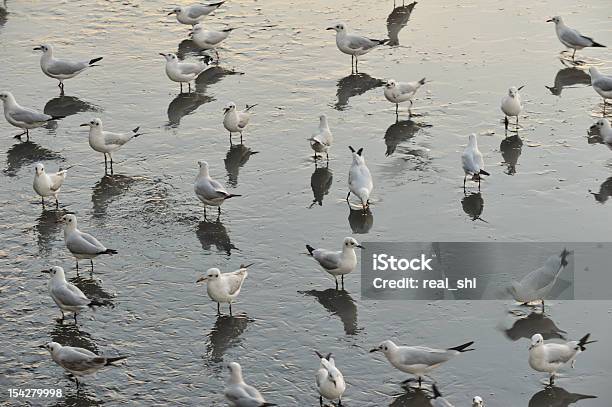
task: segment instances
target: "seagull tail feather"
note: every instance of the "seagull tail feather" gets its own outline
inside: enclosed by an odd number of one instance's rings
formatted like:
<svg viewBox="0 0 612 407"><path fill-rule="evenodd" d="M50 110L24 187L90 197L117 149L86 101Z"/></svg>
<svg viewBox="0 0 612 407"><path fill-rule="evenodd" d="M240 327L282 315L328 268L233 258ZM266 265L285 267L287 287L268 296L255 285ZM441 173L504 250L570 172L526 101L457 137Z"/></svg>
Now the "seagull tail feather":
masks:
<svg viewBox="0 0 612 407"><path fill-rule="evenodd" d="M105 365L108 366L113 364L111 363L121 360L125 359L129 356L119 356L117 357L108 357Z"/></svg>
<svg viewBox="0 0 612 407"><path fill-rule="evenodd" d="M310 255L312 255L315 250L316 249L311 246L307 244L306 247Z"/></svg>
<svg viewBox="0 0 612 407"><path fill-rule="evenodd" d="M474 341L470 341L470 342L460 345L456 347L450 348L447 350L455 350L461 352L461 353L469 351L473 351L475 349L466 349L474 343Z"/></svg>
<svg viewBox="0 0 612 407"><path fill-rule="evenodd" d="M588 333L583 337L581 338L578 344L579 348L580 346L581 351L583 351L586 349L586 345L592 343L597 342L596 340L594 341L588 341L589 337L590 337L590 333Z"/></svg>

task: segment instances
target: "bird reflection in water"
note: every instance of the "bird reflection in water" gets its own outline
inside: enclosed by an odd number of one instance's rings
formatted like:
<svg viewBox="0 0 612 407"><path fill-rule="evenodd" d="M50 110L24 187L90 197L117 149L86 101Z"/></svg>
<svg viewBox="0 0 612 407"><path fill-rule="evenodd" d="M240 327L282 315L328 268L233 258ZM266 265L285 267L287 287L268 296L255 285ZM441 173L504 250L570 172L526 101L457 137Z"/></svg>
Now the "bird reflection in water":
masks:
<svg viewBox="0 0 612 407"><path fill-rule="evenodd" d="M89 333L79 329L79 326L74 324L64 324L61 319L56 321L55 325L50 333L51 340L66 346L81 347L89 350L95 353L98 353L97 345Z"/></svg>
<svg viewBox="0 0 612 407"><path fill-rule="evenodd" d="M46 161L53 160L64 161L64 158L59 154L40 146L34 142L30 141L15 144L8 149L6 161L7 167L4 171L5 174L9 176L15 176L22 167L32 165L40 161ZM32 179L34 176L34 170L32 170Z"/></svg>
<svg viewBox="0 0 612 407"><path fill-rule="evenodd" d="M333 315L339 317L343 325L344 329L346 335L355 335L361 330L358 326L357 315L357 307L355 302L351 296L347 291L330 288L325 290L312 290L298 293L305 295L315 297L320 304L329 312Z"/></svg>
<svg viewBox="0 0 612 407"><path fill-rule="evenodd" d="M567 407L570 405L575 403L580 400L597 398L597 396L572 393L567 392L565 389L553 386L547 386L546 388L533 395L529 402L528 407ZM589 404L585 404L585 406Z"/></svg>
<svg viewBox="0 0 612 407"><path fill-rule="evenodd" d="M513 341L516 341L522 338L530 339L534 334L539 333L543 336L545 340L552 339L566 339L565 335L566 332L557 327L554 321L540 312L531 312L530 314L516 320L512 326L504 331L506 336Z"/></svg>
<svg viewBox="0 0 612 407"><path fill-rule="evenodd" d="M471 219L473 221L479 220L488 223L483 219L481 218L484 208L484 200L480 192L474 192L466 195L462 198L461 202L463 210Z"/></svg>
<svg viewBox="0 0 612 407"><path fill-rule="evenodd" d="M216 320L214 325L208 336L209 341L207 347L207 353L213 362L217 363L223 361L223 357L226 351L231 348L238 345L240 341L239 337L246 329L248 325L252 321L245 313L238 315L219 315Z"/></svg>
<svg viewBox="0 0 612 407"><path fill-rule="evenodd" d="M501 155L502 153L503 164L505 164L507 168L506 174L510 175L514 175L516 172L516 166L519 158L522 152L523 141L522 140L517 133L509 137L505 137L501 142L500 147Z"/></svg>
<svg viewBox="0 0 612 407"><path fill-rule="evenodd" d="M63 230L63 226L60 222L61 218L67 213L65 210L55 209L48 210L43 207L43 210L37 220L37 224L34 228L37 233L37 241L40 253L47 256L50 252L54 242L58 241L58 235Z"/></svg>
<svg viewBox="0 0 612 407"><path fill-rule="evenodd" d="M585 85L587 86L591 84L591 80L590 76L584 71L580 69L574 68L563 68L557 72L555 77L553 86L545 86L553 95L557 96L561 96L562 90L565 88L573 87L576 85Z"/></svg>
<svg viewBox="0 0 612 407"><path fill-rule="evenodd" d="M368 233L371 229L373 225L373 215L369 206L364 211L361 207L357 208L354 208L349 205L349 210L350 210L348 219L352 232L358 234L364 234Z"/></svg>
<svg viewBox="0 0 612 407"><path fill-rule="evenodd" d="M347 76L338 81L337 88L337 101L334 107L337 110L342 111L346 109L350 98L363 94L370 90L383 86L386 83L382 80L374 78L364 72Z"/></svg>
<svg viewBox="0 0 612 407"><path fill-rule="evenodd" d="M387 25L388 35L390 40L388 45L393 46L399 45L399 32L406 26L412 12L417 3L416 1L405 6L403 1L401 6L396 6L394 1L394 8L387 18Z"/></svg>
<svg viewBox="0 0 612 407"><path fill-rule="evenodd" d="M310 209L317 204L322 207L323 197L328 194L331 186L333 182L333 174L329 167L328 161L325 166L317 166L315 161L315 169L311 176L311 186L314 198L310 206Z"/></svg>
<svg viewBox="0 0 612 407"><path fill-rule="evenodd" d="M88 407L101 406L106 403L102 400L97 398L97 394L93 391L90 392L83 388L84 384L81 382L79 388L70 387L66 386L63 391L61 399L53 406L58 407Z"/></svg>
<svg viewBox="0 0 612 407"><path fill-rule="evenodd" d="M103 304L104 307L114 308L114 302L113 304L114 295L105 291L102 287L101 280L92 277L86 278L78 275L75 277L70 279L70 282L78 287L88 298L97 300L98 302Z"/></svg>
<svg viewBox="0 0 612 407"><path fill-rule="evenodd" d="M427 124L417 123L411 120L404 120L400 121L397 121L388 128L385 133L384 140L387 148L385 155L390 156L395 152L398 145L409 140L415 136L418 131L424 128L433 126Z"/></svg>
<svg viewBox="0 0 612 407"><path fill-rule="evenodd" d="M51 99L47 102L44 108L44 113L53 116L62 116L66 117L80 113L92 111L97 112L103 110L97 106L81 100L79 98L72 96L60 96Z"/></svg>
<svg viewBox="0 0 612 407"><path fill-rule="evenodd" d="M229 186L234 187L238 186L238 177L240 169L243 166L249 161L251 155L257 154L258 152L251 149L243 144L238 144L236 145L230 145L230 149L228 151L224 160L225 166L227 173Z"/></svg>
<svg viewBox="0 0 612 407"><path fill-rule="evenodd" d="M600 185L599 192L595 193L590 190L589 191L594 197L597 202L602 203L602 204L606 202L611 195L612 197L612 177L609 177Z"/></svg>
<svg viewBox="0 0 612 407"><path fill-rule="evenodd" d="M389 407L431 407L430 401L430 397L426 391L422 389L405 386L404 388L407 392L400 395L393 400Z"/></svg>
<svg viewBox="0 0 612 407"><path fill-rule="evenodd" d="M229 256L232 250L238 250L231 242L226 228L218 217L215 221L204 220L200 222L196 232L197 237L200 241L201 245L204 250L209 250L214 246L219 251L223 251Z"/></svg>
<svg viewBox="0 0 612 407"><path fill-rule="evenodd" d="M93 186L92 191L93 217L105 217L109 205L115 200L120 197L132 187L137 182L143 178L132 177L118 174L114 175L110 175L106 174Z"/></svg>

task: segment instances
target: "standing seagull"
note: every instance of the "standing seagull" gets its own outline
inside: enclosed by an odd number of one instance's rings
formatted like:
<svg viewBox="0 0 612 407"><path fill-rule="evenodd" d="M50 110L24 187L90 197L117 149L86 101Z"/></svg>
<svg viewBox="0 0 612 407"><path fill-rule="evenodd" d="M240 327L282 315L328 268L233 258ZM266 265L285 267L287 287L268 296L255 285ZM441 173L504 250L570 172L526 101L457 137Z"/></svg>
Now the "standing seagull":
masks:
<svg viewBox="0 0 612 407"><path fill-rule="evenodd" d="M44 74L59 81L58 87L60 88L62 96L64 93L64 87L63 80L70 79L78 75L82 72L92 67L97 66L95 63L103 59L103 57L94 58L87 61L72 61L54 58L53 53L53 47L47 44L35 47L34 50L42 51L42 55L40 61L41 68Z"/></svg>
<svg viewBox="0 0 612 407"><path fill-rule="evenodd" d="M600 73L596 67L589 67L589 73L591 77L591 83L594 90L603 98L604 102L603 108L603 112L605 115L606 99L612 99L612 76L604 75Z"/></svg>
<svg viewBox="0 0 612 407"><path fill-rule="evenodd" d="M32 129L40 127L46 124L47 122L64 118L66 116L51 116L29 108L25 108L19 105L12 94L8 91L0 92L0 100L2 100L4 107L4 116L9 123L14 126L25 130L24 132L14 137L20 140L23 135L27 135L27 139L29 142L29 129Z"/></svg>
<svg viewBox="0 0 612 407"><path fill-rule="evenodd" d="M366 54L378 46L387 43L389 39L380 40L372 39L366 37L350 34L347 33L346 26L344 23L338 23L335 25L326 29L336 31L336 45L340 51L351 56L352 70L353 72L353 59L354 61L354 69L358 74L358 69L357 65L358 61L358 56Z"/></svg>
<svg viewBox="0 0 612 407"><path fill-rule="evenodd" d="M180 83L180 92L183 93L183 83L187 83L189 93L191 90L191 81L194 81L202 72L208 68L208 62L210 57L203 58L203 59L196 62L180 62L175 54L171 53L166 54L161 52L159 55L163 56L166 61L165 70L168 77L172 81Z"/></svg>
<svg viewBox="0 0 612 407"><path fill-rule="evenodd" d="M78 390L79 382L77 378L86 375L95 373L103 367L112 365L112 363L127 358L128 356L109 357L98 355L86 349L77 347L63 346L56 342L50 342L38 347L47 349L50 353L53 360L60 366L72 374L75 378Z"/></svg>
<svg viewBox="0 0 612 407"><path fill-rule="evenodd" d="M544 303L545 299L554 286L560 273L568 264L567 258L570 253L564 248L560 255L553 255L548 258L542 267L532 271L526 275L519 281L513 281L509 290L515 300L527 304L534 301L541 301L542 305L542 311L544 311Z"/></svg>
<svg viewBox="0 0 612 407"><path fill-rule="evenodd" d="M427 373L458 355L462 353L474 350L469 348L474 342L472 341L453 348L445 349L437 349L421 346L398 346L390 340L386 340L377 347L370 350L370 353L379 351L383 353L392 366L401 371L407 373L417 376L418 379L410 378L402 383L407 383L417 380L420 388L423 377L427 377Z"/></svg>
<svg viewBox="0 0 612 407"><path fill-rule="evenodd" d="M317 153L326 153L327 159L329 161L329 156L328 151L331 146L333 142L333 136L329 128L326 114L322 114L319 118L320 121L318 131L309 139L311 147L315 153L314 158L316 162L317 157Z"/></svg>
<svg viewBox="0 0 612 407"><path fill-rule="evenodd" d="M353 159L349 173L348 181L349 191L345 200L348 202L351 192L355 194L360 200L364 211L369 207L369 198L373 188L373 181L369 170L362 155L363 151L362 147L356 152L352 146L348 146L352 153Z"/></svg>
<svg viewBox="0 0 612 407"><path fill-rule="evenodd" d="M321 355L319 352L315 351L316 355L320 358L320 366L315 376L315 381L317 389L320 395L320 406L323 407L323 398L332 401L338 399L338 406L342 406L342 402L341 399L346 387L345 381L343 375L335 365L335 362L330 353L325 356Z"/></svg>
<svg viewBox="0 0 612 407"><path fill-rule="evenodd" d="M610 123L606 118L600 119L591 126L590 129L591 133L597 129L604 143L612 150L612 127Z"/></svg>
<svg viewBox="0 0 612 407"><path fill-rule="evenodd" d="M338 286L337 276L341 276L342 289L344 286L344 275L352 272L355 268L357 261L355 250L355 248L363 248L353 237L345 237L343 243L342 251L333 251L320 248L316 249L309 245L305 245L309 253L319 264L326 272L334 276L337 290Z"/></svg>
<svg viewBox="0 0 612 407"><path fill-rule="evenodd" d="M182 24L189 25L193 26L199 23L203 18L211 13L222 5L225 1L215 3L207 4L195 4L190 6L180 7L176 7L167 15L171 15L175 14L178 22Z"/></svg>
<svg viewBox="0 0 612 407"><path fill-rule="evenodd" d="M465 191L467 175L472 176L472 180L477 180L479 189L480 190L481 175L489 176L490 174L484 170L484 165L482 153L478 150L477 139L475 134L470 134L467 146L462 154L462 165L464 172L464 179L463 186Z"/></svg>
<svg viewBox="0 0 612 407"><path fill-rule="evenodd" d="M224 109L224 117L223 124L225 129L229 131L230 139L230 145L232 142L232 133L239 132L240 134L241 144L243 141L243 132L250 120L251 115L249 111L258 104L250 105L246 105L246 108L242 111L237 111L236 106L234 102L229 102Z"/></svg>
<svg viewBox="0 0 612 407"><path fill-rule="evenodd" d="M256 388L245 383L243 379L241 366L235 362L230 362L227 367L230 373L230 376L228 380L228 385L225 390L224 394L231 407L257 407L276 406L276 404L267 402Z"/></svg>
<svg viewBox="0 0 612 407"><path fill-rule="evenodd" d="M233 28L224 29L220 31L209 31L204 29L202 22L194 26L192 35L192 39L196 46L204 50L214 50L217 57L217 62L219 59L219 54L216 49L219 44L226 39L233 30Z"/></svg>
<svg viewBox="0 0 612 407"><path fill-rule="evenodd" d="M75 258L77 271L79 270L78 263L78 259L90 259L91 266L93 271L93 259L99 255L104 254L112 255L119 253L113 249L108 249L103 245L94 237L77 229L77 219L75 215L71 214L67 214L62 217L62 222L65 223L64 232L64 240L67 248Z"/></svg>
<svg viewBox="0 0 612 407"><path fill-rule="evenodd" d="M385 84L384 93L386 99L396 105L396 117L398 114L399 104L406 101L410 102L409 114L411 114L411 108L413 104L413 98L417 91L425 82L425 78L418 81L401 83L391 79Z"/></svg>
<svg viewBox="0 0 612 407"><path fill-rule="evenodd" d="M58 172L56 173L47 174L42 163L37 163L35 167L35 175L33 185L34 191L40 196L43 207L44 207L44 197L51 196L55 197L56 208L59 207L58 195L67 175L67 171L60 168Z"/></svg>
<svg viewBox="0 0 612 407"><path fill-rule="evenodd" d="M61 320L63 321L65 317L64 312L73 312L75 324L77 323L77 314L89 308L96 306L102 306L104 304L86 297L84 293L76 286L66 281L63 267L55 266L48 270L44 270L41 272L50 274L50 279L48 285L49 293L56 304L60 309L62 315Z"/></svg>
<svg viewBox="0 0 612 407"><path fill-rule="evenodd" d="M546 21L549 22L554 22L557 36L560 42L568 48L573 49L572 60L574 61L576 50L580 50L586 47L607 47L594 41L592 38L584 36L574 29L567 27L560 16L556 16Z"/></svg>
<svg viewBox="0 0 612 407"><path fill-rule="evenodd" d="M574 368L577 355L586 349L585 346L596 341L588 341L591 333L588 333L578 341L571 341L564 343L545 343L542 335L538 333L532 336L531 340L531 344L529 348L529 364L532 369L541 372L546 372L550 374L549 383L552 387L554 383L556 372L567 363L571 362L571 367Z"/></svg>
<svg viewBox="0 0 612 407"><path fill-rule="evenodd" d="M235 197L239 197L242 195L232 194L228 193L226 189L217 181L210 177L208 163L205 161L198 161L199 168L199 172L195 180L194 187L194 191L196 195L204 205L204 215L206 219L206 206L214 206L218 207L218 214L220 215L221 211L220 207L226 200Z"/></svg>
<svg viewBox="0 0 612 407"><path fill-rule="evenodd" d="M220 315L220 303L229 303L230 316L232 313L232 304L239 294L242 286L248 274L247 268L251 266L253 263L247 265L241 265L239 270L233 272L223 273L217 268L211 268L207 270L207 275L198 279L195 283L203 282L207 282L207 291L208 295L213 301L217 302L217 311Z"/></svg>
<svg viewBox="0 0 612 407"><path fill-rule="evenodd" d="M107 154L110 161L110 166L111 174L113 174L113 159L111 153L118 150L133 138L140 136L143 133L138 133L139 127L137 127L129 133L117 133L104 131L101 119L95 118L89 122L79 125L82 127L89 127L89 144L92 149L96 151L104 154L105 162L105 174L107 171Z"/></svg>
<svg viewBox="0 0 612 407"><path fill-rule="evenodd" d="M505 116L504 122L506 131L508 130L509 122L508 117L516 117L517 132L518 128L519 116L523 109L521 98L519 91L525 86L523 85L518 88L514 87L509 88L507 95L502 98L501 103L501 109Z"/></svg>

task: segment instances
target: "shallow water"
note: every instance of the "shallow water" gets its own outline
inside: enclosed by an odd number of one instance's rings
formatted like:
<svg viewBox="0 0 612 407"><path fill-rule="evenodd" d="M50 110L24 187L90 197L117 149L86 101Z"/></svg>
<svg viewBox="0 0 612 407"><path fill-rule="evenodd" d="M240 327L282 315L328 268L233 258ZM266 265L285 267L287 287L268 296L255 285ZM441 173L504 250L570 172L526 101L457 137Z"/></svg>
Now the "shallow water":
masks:
<svg viewBox="0 0 612 407"><path fill-rule="evenodd" d="M494 406L566 406L579 394L599 397L578 402L585 406L610 406L612 357L605 349L612 339L612 301L551 301L546 317L524 311L524 318L510 314L511 302L419 302L361 301L358 274L346 278L346 292L332 291L333 283L304 253L304 243L334 248L349 234L363 241L609 241L612 158L604 146L588 142L586 130L602 112L602 103L581 71L569 71L559 60L560 44L546 18L563 11L567 22L605 44L612 44L609 1L590 1L588 7L571 1L494 3L478 0L454 4L421 2L415 6L406 27L397 34L398 46L381 48L361 58L359 75L350 75L349 58L336 50L332 33L323 29L341 17L354 29L374 37L385 37L393 2L315 1L230 1L207 21L213 27L238 27L220 51L222 64L198 78L195 94L185 95L165 77L160 51L191 57L186 28L167 16L167 4L157 1L82 1L76 2L7 2L8 14L0 13L1 88L13 91L21 104L68 117L47 128L33 130L30 144L11 139L18 131L0 119L0 150L5 151L0 198L2 248L0 387L53 387L68 392L63 400L32 401L30 405L223 405L224 361L239 360L248 382L257 385L270 401L282 405L318 405L313 376L319 364L312 351L333 352L349 384L343 405L352 406L426 406L428 393L404 391L398 384L407 377L366 351L387 337L402 343L449 347L474 339L477 350L454 360L433 373L444 394L456 405L466 405L476 393ZM65 249L58 219L66 211L77 213L81 230L90 231L121 254L96 260L95 274L82 273L76 282L89 296L105 299L110 305L81 316L78 326L54 322L59 313L48 296L42 268L59 264L75 279L74 262ZM527 337L538 330L550 337L579 338L588 331L598 341L548 391L527 363ZM102 371L79 392L38 345L50 340L131 357L119 367ZM214 265L226 271L254 262L233 317L219 316L196 279ZM65 83L67 96L59 99L55 81L43 76L33 47L42 42L53 43L59 55L104 56L101 66ZM102 157L91 152L81 123L100 116L109 130L126 131L140 125L145 133L116 154L114 177L104 176ZM213 177L224 180L230 190L244 196L225 203L220 220L205 219L191 188L199 160L208 160ZM350 159L348 144L363 148L375 182L371 214L351 211L344 201ZM43 161L48 169L75 164L62 191L60 210L43 209L31 188L34 162ZM491 175L478 195L474 184L464 197L459 156L471 132L482 133L479 142ZM385 79L415 80L425 76L430 80L417 97L410 122L404 106L399 124L380 87ZM240 105L258 103L243 146L231 146L222 124L222 108L230 100ZM526 108L519 137L504 138L498 102L510 85L522 86ZM306 139L315 130L319 113L327 113L335 137L328 168L315 168ZM611 65L607 48L580 51L584 58Z"/></svg>

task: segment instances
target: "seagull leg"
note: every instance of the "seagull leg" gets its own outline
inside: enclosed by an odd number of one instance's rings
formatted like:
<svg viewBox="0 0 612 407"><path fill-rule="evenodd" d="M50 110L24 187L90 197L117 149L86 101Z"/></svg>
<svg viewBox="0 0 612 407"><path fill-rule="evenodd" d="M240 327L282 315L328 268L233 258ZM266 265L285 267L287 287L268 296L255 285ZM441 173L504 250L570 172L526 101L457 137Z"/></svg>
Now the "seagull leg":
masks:
<svg viewBox="0 0 612 407"><path fill-rule="evenodd" d="M218 51L216 49L214 50L217 58L217 62L218 64L220 59Z"/></svg>
<svg viewBox="0 0 612 407"><path fill-rule="evenodd" d="M467 175L464 175L463 188L465 193L466 187L466 181Z"/></svg>
<svg viewBox="0 0 612 407"><path fill-rule="evenodd" d="M344 275L342 275L341 278L341 286L344 291Z"/></svg>
<svg viewBox="0 0 612 407"><path fill-rule="evenodd" d="M218 208L218 214L220 217L221 212L220 205Z"/></svg>
<svg viewBox="0 0 612 407"><path fill-rule="evenodd" d="M555 378L555 374L551 372L549 380L549 385L552 386L554 385Z"/></svg>
<svg viewBox="0 0 612 407"><path fill-rule="evenodd" d="M240 132L240 143L243 144L243 134L244 133Z"/></svg>
<svg viewBox="0 0 612 407"><path fill-rule="evenodd" d="M232 305L230 301L229 306L230 317L231 315L232 317Z"/></svg>
<svg viewBox="0 0 612 407"><path fill-rule="evenodd" d="M506 132L508 130L509 122L507 115L506 117L505 115L504 122Z"/></svg>
<svg viewBox="0 0 612 407"><path fill-rule="evenodd" d="M78 275L79 267L78 258L77 260L76 258L76 267L77 273Z"/></svg>
<svg viewBox="0 0 612 407"><path fill-rule="evenodd" d="M105 152L104 154L105 170L105 176L107 173L107 157Z"/></svg>
<svg viewBox="0 0 612 407"><path fill-rule="evenodd" d="M542 300L542 313L544 313L545 309L545 302L543 298Z"/></svg>
<svg viewBox="0 0 612 407"><path fill-rule="evenodd" d="M183 86L181 81L180 86L180 92L182 95L183 91Z"/></svg>
<svg viewBox="0 0 612 407"><path fill-rule="evenodd" d="M220 315L221 314L220 309L220 303L217 303L217 315Z"/></svg>
<svg viewBox="0 0 612 407"><path fill-rule="evenodd" d="M478 180L478 189L480 192L481 184L481 178L479 175Z"/></svg>
<svg viewBox="0 0 612 407"><path fill-rule="evenodd" d="M111 155L109 153L110 165L110 172L112 176L114 173L113 164L113 160Z"/></svg>
<svg viewBox="0 0 612 407"><path fill-rule="evenodd" d="M323 405L323 398L321 395L319 399L320 403L320 407L324 406Z"/></svg>
<svg viewBox="0 0 612 407"><path fill-rule="evenodd" d="M419 389L421 387L422 383L422 378L420 375L418 378Z"/></svg>
<svg viewBox="0 0 612 407"><path fill-rule="evenodd" d="M55 198L56 209L59 208L59 202L57 196Z"/></svg>
<svg viewBox="0 0 612 407"><path fill-rule="evenodd" d="M204 219L208 218L207 217L206 209L206 205L204 205Z"/></svg>
<svg viewBox="0 0 612 407"><path fill-rule="evenodd" d="M77 325L77 314L76 312L73 314L74 318L75 325Z"/></svg>
<svg viewBox="0 0 612 407"><path fill-rule="evenodd" d="M342 402L340 397L338 401L338 406L341 407L342 406Z"/></svg>
<svg viewBox="0 0 612 407"><path fill-rule="evenodd" d="M354 55L351 55L351 74L355 73L354 72Z"/></svg>
<svg viewBox="0 0 612 407"><path fill-rule="evenodd" d="M79 389L79 382L76 376L74 376L76 384L77 390Z"/></svg>
<svg viewBox="0 0 612 407"><path fill-rule="evenodd" d="M572 56L572 61L576 62L575 61L575 57L576 49L574 49Z"/></svg>
<svg viewBox="0 0 612 407"><path fill-rule="evenodd" d="M333 276L335 277L335 281L336 289L337 291L339 287L338 286L337 276Z"/></svg>
<svg viewBox="0 0 612 407"><path fill-rule="evenodd" d="M350 191L349 191L346 197L347 204L349 201Z"/></svg>
<svg viewBox="0 0 612 407"><path fill-rule="evenodd" d="M191 85L189 81L188 84L188 92L191 93Z"/></svg>
<svg viewBox="0 0 612 407"><path fill-rule="evenodd" d="M359 56L355 55L355 72L356 74L360 73L358 71L358 57Z"/></svg>
<svg viewBox="0 0 612 407"><path fill-rule="evenodd" d="M93 272L94 268L93 259L90 259L91 268L91 272Z"/></svg>
<svg viewBox="0 0 612 407"><path fill-rule="evenodd" d="M63 321L65 319L65 315L63 311L64 310L60 310L62 315L60 319L60 321Z"/></svg>
<svg viewBox="0 0 612 407"><path fill-rule="evenodd" d="M327 151L326 154L327 162L329 162L329 154Z"/></svg>
<svg viewBox="0 0 612 407"><path fill-rule="evenodd" d="M400 104L396 103L396 110L395 112L397 117L399 113L398 114L399 105Z"/></svg>

